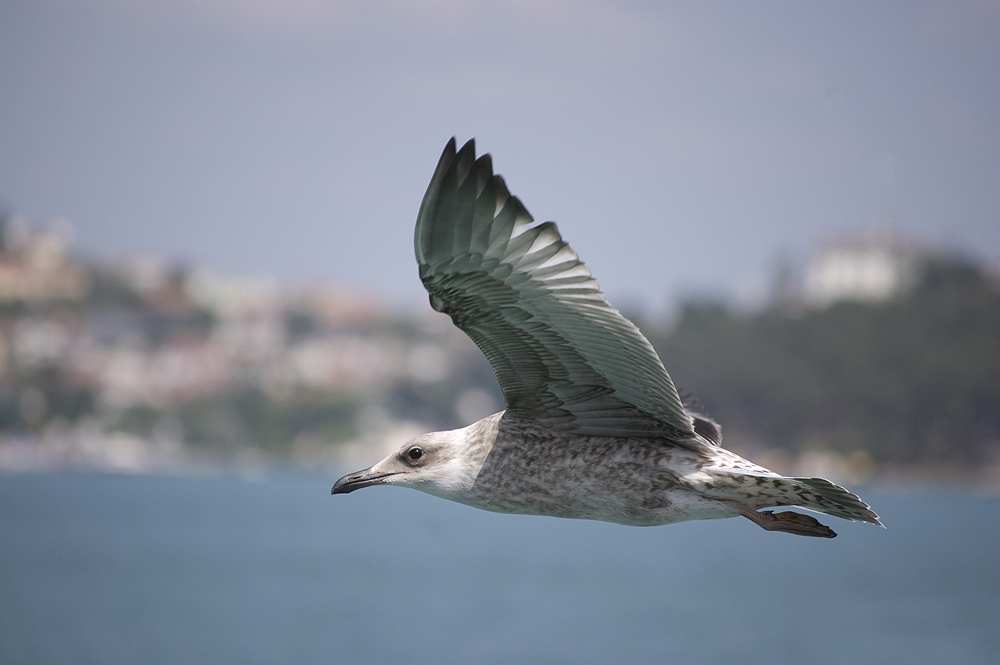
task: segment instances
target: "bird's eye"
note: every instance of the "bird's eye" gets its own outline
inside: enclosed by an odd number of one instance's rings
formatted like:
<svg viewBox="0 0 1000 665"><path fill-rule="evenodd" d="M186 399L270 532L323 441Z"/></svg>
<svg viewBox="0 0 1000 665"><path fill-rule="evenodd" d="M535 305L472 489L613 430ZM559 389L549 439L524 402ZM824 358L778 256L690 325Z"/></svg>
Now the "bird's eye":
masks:
<svg viewBox="0 0 1000 665"><path fill-rule="evenodd" d="M411 460L417 460L421 458L424 453L422 449L418 447L414 447L408 451L408 455Z"/></svg>

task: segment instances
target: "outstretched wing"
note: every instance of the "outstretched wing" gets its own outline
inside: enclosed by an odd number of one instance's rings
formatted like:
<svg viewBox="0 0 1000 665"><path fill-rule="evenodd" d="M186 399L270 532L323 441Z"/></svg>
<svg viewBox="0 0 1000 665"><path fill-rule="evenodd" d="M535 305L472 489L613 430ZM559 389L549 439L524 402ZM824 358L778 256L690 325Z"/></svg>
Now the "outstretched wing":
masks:
<svg viewBox="0 0 1000 665"><path fill-rule="evenodd" d="M454 137L446 146L419 210L415 234L415 249L421 277L434 309L446 313L478 346L490 361L502 388L508 413L535 420L553 431L585 435L659 437L700 450L693 423L659 357L637 327L609 305L586 265L560 236L553 221L531 226L534 220L516 197L510 195L501 176L494 176L489 154L476 159L472 139L457 152Z"/></svg>

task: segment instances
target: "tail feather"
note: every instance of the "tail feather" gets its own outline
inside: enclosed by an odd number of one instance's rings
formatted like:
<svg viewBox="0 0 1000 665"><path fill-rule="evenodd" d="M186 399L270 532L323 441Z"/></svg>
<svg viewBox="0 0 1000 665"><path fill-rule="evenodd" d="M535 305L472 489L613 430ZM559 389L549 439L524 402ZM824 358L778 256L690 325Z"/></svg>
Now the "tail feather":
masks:
<svg viewBox="0 0 1000 665"><path fill-rule="evenodd" d="M788 479L794 482L794 497L799 500L791 504L849 520L867 522L882 526L877 515L871 510L869 506L856 495L842 487L822 478L805 478L797 477Z"/></svg>
<svg viewBox="0 0 1000 665"><path fill-rule="evenodd" d="M698 488L703 495L721 499L738 501L755 510L769 507L786 506L795 506L853 521L862 521L882 526L877 515L859 497L842 487L822 478L788 477L768 473L764 468L760 473L727 470L713 470L712 481Z"/></svg>

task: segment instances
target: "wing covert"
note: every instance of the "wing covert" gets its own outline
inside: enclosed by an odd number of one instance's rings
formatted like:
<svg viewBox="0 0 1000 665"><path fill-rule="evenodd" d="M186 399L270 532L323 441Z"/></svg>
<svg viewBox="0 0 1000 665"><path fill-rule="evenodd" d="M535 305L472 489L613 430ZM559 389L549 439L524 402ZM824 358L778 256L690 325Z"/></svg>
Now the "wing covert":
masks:
<svg viewBox="0 0 1000 665"><path fill-rule="evenodd" d="M505 397L507 412L534 420L555 431L585 435L661 437L692 448L701 448L692 420L655 351L635 325L609 305L587 267L561 237L554 222L536 224L519 200L510 194L501 176L494 175L489 154L476 158L472 139L457 152L454 137L445 148L421 205L415 231L415 249L420 275L435 309L445 313L478 345L493 367Z"/></svg>

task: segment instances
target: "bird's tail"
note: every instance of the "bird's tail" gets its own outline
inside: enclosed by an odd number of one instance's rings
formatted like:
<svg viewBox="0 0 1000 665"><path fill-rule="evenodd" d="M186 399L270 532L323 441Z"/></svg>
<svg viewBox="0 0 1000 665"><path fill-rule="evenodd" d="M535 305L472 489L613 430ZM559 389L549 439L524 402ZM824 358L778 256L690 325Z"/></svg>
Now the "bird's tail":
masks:
<svg viewBox="0 0 1000 665"><path fill-rule="evenodd" d="M842 487L822 478L788 477L750 473L730 473L715 475L716 482L727 476L732 484L717 482L715 490L720 498L735 499L754 509L781 506L795 506L853 521L859 521L882 525L878 517L862 499Z"/></svg>
<svg viewBox="0 0 1000 665"><path fill-rule="evenodd" d="M848 520L866 522L882 526L877 514L872 511L869 505L854 494L842 487L822 478L810 478L795 477L786 479L794 488L792 492L797 501L793 505L809 509Z"/></svg>

